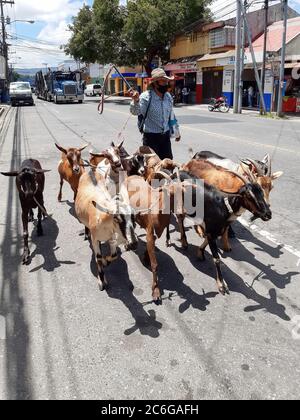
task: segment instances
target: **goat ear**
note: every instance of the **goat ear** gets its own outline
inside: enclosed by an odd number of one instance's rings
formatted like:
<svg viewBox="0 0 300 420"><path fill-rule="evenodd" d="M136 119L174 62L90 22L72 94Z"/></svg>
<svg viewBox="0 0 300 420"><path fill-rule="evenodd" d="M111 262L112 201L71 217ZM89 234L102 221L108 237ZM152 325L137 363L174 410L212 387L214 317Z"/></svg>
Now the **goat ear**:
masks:
<svg viewBox="0 0 300 420"><path fill-rule="evenodd" d="M91 152L89 152L92 157L101 157L105 158L106 156L106 154L104 153L96 153L89 151Z"/></svg>
<svg viewBox="0 0 300 420"><path fill-rule="evenodd" d="M124 140L116 147L119 149L121 149L122 145L123 147L124 141Z"/></svg>
<svg viewBox="0 0 300 420"><path fill-rule="evenodd" d="M89 145L90 144L86 144L86 145L81 146L78 150L81 152L86 149Z"/></svg>
<svg viewBox="0 0 300 420"><path fill-rule="evenodd" d="M273 181L274 180L275 180L281 177L284 173L285 172L279 171L274 173L273 173L271 177Z"/></svg>
<svg viewBox="0 0 300 420"><path fill-rule="evenodd" d="M38 174L43 174L49 172L51 172L51 170L40 169L36 169L35 172Z"/></svg>
<svg viewBox="0 0 300 420"><path fill-rule="evenodd" d="M271 159L270 158L270 154L266 154L262 160L262 163L266 164L270 164L269 163Z"/></svg>
<svg viewBox="0 0 300 420"><path fill-rule="evenodd" d="M67 154L67 150L65 149L61 146L56 143L55 142L55 146L58 147L56 148L65 154Z"/></svg>
<svg viewBox="0 0 300 420"><path fill-rule="evenodd" d="M18 176L19 172L17 171L13 171L9 172L1 172L2 175L11 177L16 176Z"/></svg>

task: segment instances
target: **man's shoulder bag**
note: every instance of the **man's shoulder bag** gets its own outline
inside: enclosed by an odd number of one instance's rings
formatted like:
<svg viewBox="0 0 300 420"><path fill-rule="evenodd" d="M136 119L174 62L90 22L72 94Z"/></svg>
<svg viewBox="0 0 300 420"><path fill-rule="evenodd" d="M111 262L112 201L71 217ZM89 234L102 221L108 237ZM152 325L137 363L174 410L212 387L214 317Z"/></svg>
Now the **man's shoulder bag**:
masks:
<svg viewBox="0 0 300 420"><path fill-rule="evenodd" d="M144 132L144 126L148 113L151 104L152 96L150 91L150 98L145 115L144 117L142 114L139 114L138 117L138 123L137 121L138 128L141 134L145 133Z"/></svg>

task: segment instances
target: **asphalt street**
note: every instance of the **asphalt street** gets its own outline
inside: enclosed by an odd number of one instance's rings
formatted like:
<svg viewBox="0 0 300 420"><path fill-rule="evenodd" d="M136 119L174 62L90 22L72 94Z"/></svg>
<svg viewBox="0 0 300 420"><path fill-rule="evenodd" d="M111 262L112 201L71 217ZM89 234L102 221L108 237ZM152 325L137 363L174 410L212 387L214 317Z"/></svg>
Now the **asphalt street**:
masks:
<svg viewBox="0 0 300 420"><path fill-rule="evenodd" d="M274 171L284 170L284 176L276 181L271 196L273 219L266 223L257 220L254 226L246 227L251 216L247 213L235 227L237 233L232 253L223 255L223 272L231 292L226 298L217 293L214 264L208 252L206 262L199 262L195 252L200 240L192 231L188 230L189 250L181 251L176 225L172 229L172 248L166 248L164 237L157 242L160 283L164 293L162 306L151 303L151 272L139 261L145 248L145 234L139 229L139 253L126 252L105 271L111 287L103 293L98 290L91 248L83 239L83 228L75 218L72 192L68 185L64 186L62 203L57 202L59 183L57 168L60 154L54 145L54 140L65 146L78 146L86 141L97 151L105 149L111 141L125 138L125 147L133 153L141 143L135 117L130 117L128 103L123 101L111 101L105 104L104 115L98 115L96 100L91 98L83 104L57 105L36 100L36 107L12 108L0 122L0 171L17 169L23 159L31 157L40 160L43 168L53 170L46 174L45 205L52 218L43 221L45 236L38 239L35 226L30 225L32 262L27 266L20 265L23 245L20 207L14 178L1 177L0 225L1 256L0 265L0 399L284 399L299 399L300 395L300 272L300 218L299 171L300 149L300 120L272 120L253 115L235 116L231 114L210 113L196 107L178 107L175 111L181 126L182 142L173 145L175 161L182 163L188 160L190 146L195 151L210 150L237 160L240 156L260 159L267 153L271 153Z"/></svg>

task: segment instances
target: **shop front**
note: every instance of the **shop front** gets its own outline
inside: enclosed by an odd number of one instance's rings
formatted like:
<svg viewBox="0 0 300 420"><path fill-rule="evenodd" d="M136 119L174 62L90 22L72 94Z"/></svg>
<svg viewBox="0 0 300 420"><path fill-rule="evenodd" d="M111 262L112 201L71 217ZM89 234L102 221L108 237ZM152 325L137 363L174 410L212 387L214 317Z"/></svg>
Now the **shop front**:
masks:
<svg viewBox="0 0 300 420"><path fill-rule="evenodd" d="M300 63L287 63L285 67L285 78L283 96L283 112L288 113L300 113Z"/></svg>
<svg viewBox="0 0 300 420"><path fill-rule="evenodd" d="M165 71L171 76L175 76L175 91L178 96L181 96L181 92L184 87L186 87L189 93L187 101L191 104L202 103L198 101L200 97L199 91L200 87L199 82L199 77L197 74L197 63L196 59L199 57L194 57L192 61L180 61L169 63L164 66Z"/></svg>

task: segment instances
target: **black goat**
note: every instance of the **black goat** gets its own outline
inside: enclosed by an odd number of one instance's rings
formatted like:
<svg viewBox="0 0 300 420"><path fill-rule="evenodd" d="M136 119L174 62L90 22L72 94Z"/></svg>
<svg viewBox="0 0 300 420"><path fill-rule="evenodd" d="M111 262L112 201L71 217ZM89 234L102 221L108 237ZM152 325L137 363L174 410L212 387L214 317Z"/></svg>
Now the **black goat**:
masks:
<svg viewBox="0 0 300 420"><path fill-rule="evenodd" d="M16 177L16 184L19 194L20 201L22 209L23 234L24 242L24 250L22 260L23 264L28 264L30 260L30 253L28 245L28 222L33 220L33 209L38 207L38 213L37 236L43 236L43 230L41 221L42 217L42 212L45 216L46 212L44 205L43 191L44 191L45 178L44 173L49 171L43 169L38 161L33 159L28 159L23 162L19 171L1 172L2 175Z"/></svg>
<svg viewBox="0 0 300 420"><path fill-rule="evenodd" d="M222 294L229 293L228 287L223 278L221 270L221 262L217 242L218 237L222 236L234 219L233 216L237 215L242 208L246 208L254 215L264 220L271 220L272 214L269 206L265 201L263 192L261 188L258 184L253 184L244 179L244 184L236 194L227 194L206 183L199 183L199 179L187 172L181 170L179 173L180 181L191 185L192 189L192 202L196 204L196 200L203 200L204 210L203 216L203 221L201 225L196 226L196 232L206 239L199 249L199 259L205 260L204 254L205 248L209 245L211 251L215 262L217 274L216 278L218 289ZM178 217L179 227L182 235L186 238L183 224L184 217ZM190 219L197 215L189 215Z"/></svg>

